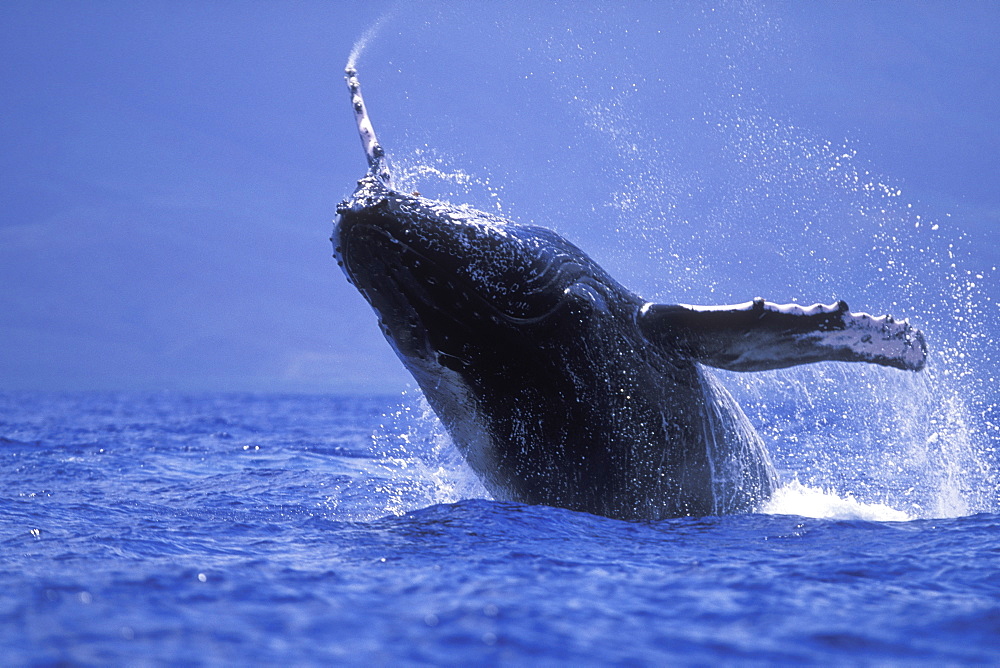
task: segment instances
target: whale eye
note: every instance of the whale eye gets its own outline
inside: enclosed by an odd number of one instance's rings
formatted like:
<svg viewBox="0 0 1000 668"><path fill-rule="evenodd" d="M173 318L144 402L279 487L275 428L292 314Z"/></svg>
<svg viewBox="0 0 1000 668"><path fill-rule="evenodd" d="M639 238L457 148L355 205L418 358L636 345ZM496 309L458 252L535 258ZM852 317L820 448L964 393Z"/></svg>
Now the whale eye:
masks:
<svg viewBox="0 0 1000 668"><path fill-rule="evenodd" d="M572 304L575 308L590 311L608 312L609 308L603 293L592 284L581 282L577 282L564 290L564 295L568 303Z"/></svg>

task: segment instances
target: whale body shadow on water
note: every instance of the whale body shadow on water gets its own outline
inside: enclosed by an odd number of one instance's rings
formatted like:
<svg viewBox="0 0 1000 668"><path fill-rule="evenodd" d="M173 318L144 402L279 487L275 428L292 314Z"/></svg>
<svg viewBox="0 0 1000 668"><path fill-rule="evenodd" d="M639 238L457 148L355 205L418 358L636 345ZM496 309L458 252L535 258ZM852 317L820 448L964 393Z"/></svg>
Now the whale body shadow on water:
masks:
<svg viewBox="0 0 1000 668"><path fill-rule="evenodd" d="M927 353L922 334L906 322L849 311L847 304L781 305L757 299L728 307L652 304L622 286L579 248L547 228L517 224L491 214L396 191L387 159L371 125L353 66L347 67L347 78L356 119L369 167L352 196L340 204L332 240L339 265L376 312L383 333L418 384L464 458L496 499L562 507L622 519L643 520L752 511L769 498L777 481L764 444L737 403L705 366L738 371L760 371L822 361L867 362L909 370L922 369Z"/></svg>

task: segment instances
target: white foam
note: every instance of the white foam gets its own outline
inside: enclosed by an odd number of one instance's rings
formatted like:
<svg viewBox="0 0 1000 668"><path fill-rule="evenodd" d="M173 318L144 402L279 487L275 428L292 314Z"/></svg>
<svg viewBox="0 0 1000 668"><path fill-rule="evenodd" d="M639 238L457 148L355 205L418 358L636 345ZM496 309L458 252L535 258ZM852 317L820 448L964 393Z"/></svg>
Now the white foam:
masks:
<svg viewBox="0 0 1000 668"><path fill-rule="evenodd" d="M914 519L908 514L881 503L870 504L859 501L849 494L842 497L833 492L804 485L797 481L792 481L775 491L770 500L762 507L761 512L768 514L796 515L813 518L824 519L879 521L908 521Z"/></svg>

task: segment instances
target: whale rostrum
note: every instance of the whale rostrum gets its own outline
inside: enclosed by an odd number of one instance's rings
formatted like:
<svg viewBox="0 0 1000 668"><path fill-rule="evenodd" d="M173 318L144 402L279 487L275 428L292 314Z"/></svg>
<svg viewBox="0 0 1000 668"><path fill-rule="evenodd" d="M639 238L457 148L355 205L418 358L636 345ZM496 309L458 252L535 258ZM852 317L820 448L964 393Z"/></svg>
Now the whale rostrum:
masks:
<svg viewBox="0 0 1000 668"><path fill-rule="evenodd" d="M782 306L757 298L742 304L719 306L649 303L620 284L578 247L547 228L514 223L495 215L394 190L388 160L375 135L353 66L346 71L353 109L369 168L352 195L340 204L332 240L339 265L375 311L385 337L417 383L469 465L496 499L556 506L623 519L643 520L752 511L770 496L777 480L764 444L738 404L707 367L749 372L824 361L866 362L913 371L923 368L927 353L923 335L905 321L850 312L846 303Z"/></svg>

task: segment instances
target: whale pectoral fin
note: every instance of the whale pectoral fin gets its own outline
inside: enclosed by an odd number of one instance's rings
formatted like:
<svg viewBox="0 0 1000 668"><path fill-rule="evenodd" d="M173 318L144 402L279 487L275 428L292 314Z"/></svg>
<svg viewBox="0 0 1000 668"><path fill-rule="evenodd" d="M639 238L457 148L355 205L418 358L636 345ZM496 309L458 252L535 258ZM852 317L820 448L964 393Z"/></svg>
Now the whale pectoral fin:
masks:
<svg viewBox="0 0 1000 668"><path fill-rule="evenodd" d="M874 317L865 313L850 313L845 302L805 307L793 304L779 305L758 298L750 302L728 306L704 306L647 304L637 314L637 324L645 339L675 354L685 354L700 363L733 371L761 371L823 361L867 362L908 370L920 370L925 364L927 352L923 334L905 321L896 322L890 316Z"/></svg>

